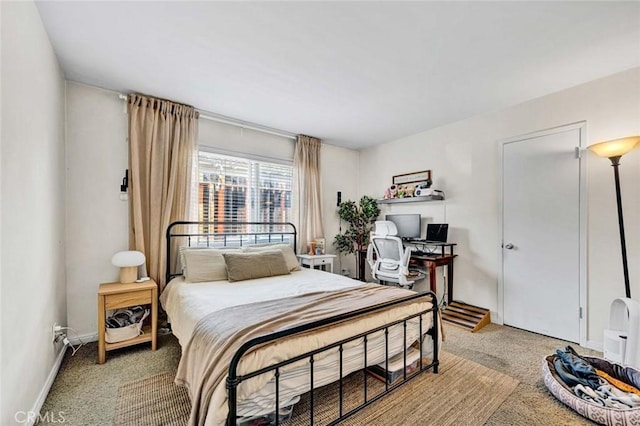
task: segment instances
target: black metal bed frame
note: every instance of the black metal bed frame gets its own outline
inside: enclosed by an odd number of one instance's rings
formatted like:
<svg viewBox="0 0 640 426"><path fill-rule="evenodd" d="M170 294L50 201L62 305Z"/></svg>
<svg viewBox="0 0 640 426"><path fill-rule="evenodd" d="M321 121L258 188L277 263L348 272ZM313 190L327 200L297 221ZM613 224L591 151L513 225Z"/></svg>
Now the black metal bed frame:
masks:
<svg viewBox="0 0 640 426"><path fill-rule="evenodd" d="M413 295L302 325L256 337L244 343L235 353L230 363L226 386L228 393L228 403L229 413L227 419L227 426L235 426L238 420L237 413L237 390L240 383L257 376L273 371L275 382L275 399L274 424L280 426L280 370L287 365L308 358L309 362L310 385L309 398L310 405L309 414L309 425L314 426L314 390L314 355L337 348L339 355L339 404L338 417L328 424L335 425L348 418L416 377L425 371L432 368L434 373L438 373L439 364L438 349L438 305L436 295L430 291ZM265 344L317 329L324 328L343 321L378 312L423 298L430 298L432 307L387 324L377 327L347 338L240 376L237 370L242 357L252 349ZM402 380L396 384L385 380L385 389L369 399L367 393L367 344L369 335L384 330L385 346L385 371L389 368L389 328L403 323L403 356L404 366ZM344 413L343 374L343 352L344 344L363 338L363 403ZM280 236L283 242L285 235L292 235L295 249L297 233L294 225L290 223L250 222L195 222L182 221L172 223L167 230L167 256L166 275L167 281L181 274L171 272L170 254L172 238L188 238L188 243L191 247L190 237L205 237L209 248L209 237L221 235L214 233L199 234L173 233L173 228L177 226L204 225L216 226L237 225L278 226L291 227L290 231L276 231L272 233L261 233L257 235L269 235L268 241L272 241L271 235ZM407 374L407 322L418 317L419 325L419 368L411 373ZM423 341L425 334L431 335L433 343L433 358L431 363L424 365ZM423 333L423 315L432 313L433 323L429 330ZM226 235L243 236L251 236L255 233L241 232L233 232ZM222 239L226 247L227 238Z"/></svg>

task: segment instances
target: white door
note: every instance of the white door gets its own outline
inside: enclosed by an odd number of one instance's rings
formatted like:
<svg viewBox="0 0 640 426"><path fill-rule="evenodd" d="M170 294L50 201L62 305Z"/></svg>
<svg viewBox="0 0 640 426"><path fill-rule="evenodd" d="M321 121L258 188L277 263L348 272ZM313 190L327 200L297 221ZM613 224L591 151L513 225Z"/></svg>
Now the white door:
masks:
<svg viewBox="0 0 640 426"><path fill-rule="evenodd" d="M575 148L580 146L580 128L574 128L509 142L503 145L503 307L505 324L573 342L580 342L580 164Z"/></svg>

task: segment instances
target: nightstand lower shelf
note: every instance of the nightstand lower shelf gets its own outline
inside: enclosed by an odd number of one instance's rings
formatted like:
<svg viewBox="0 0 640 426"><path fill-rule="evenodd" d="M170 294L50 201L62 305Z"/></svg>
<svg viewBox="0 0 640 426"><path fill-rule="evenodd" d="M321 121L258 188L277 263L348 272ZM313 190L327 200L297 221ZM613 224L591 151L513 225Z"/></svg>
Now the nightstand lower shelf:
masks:
<svg viewBox="0 0 640 426"><path fill-rule="evenodd" d="M143 326L142 330L144 333L134 338L119 342L111 343L105 342L105 350L108 351L122 348L141 343L148 342L152 342L153 336L151 326L145 325L147 326Z"/></svg>

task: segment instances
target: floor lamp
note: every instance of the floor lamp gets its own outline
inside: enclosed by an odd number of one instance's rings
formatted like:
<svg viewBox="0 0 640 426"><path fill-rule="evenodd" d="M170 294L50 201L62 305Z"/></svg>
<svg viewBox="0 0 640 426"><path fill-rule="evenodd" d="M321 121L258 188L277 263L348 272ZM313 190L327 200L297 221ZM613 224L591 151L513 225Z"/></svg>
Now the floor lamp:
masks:
<svg viewBox="0 0 640 426"><path fill-rule="evenodd" d="M628 268L623 216L619 174L620 158L637 146L640 141L640 136L635 136L602 142L589 146L590 150L599 156L609 158L613 166L616 192L617 208L619 228L621 247L626 297L631 299Z"/></svg>

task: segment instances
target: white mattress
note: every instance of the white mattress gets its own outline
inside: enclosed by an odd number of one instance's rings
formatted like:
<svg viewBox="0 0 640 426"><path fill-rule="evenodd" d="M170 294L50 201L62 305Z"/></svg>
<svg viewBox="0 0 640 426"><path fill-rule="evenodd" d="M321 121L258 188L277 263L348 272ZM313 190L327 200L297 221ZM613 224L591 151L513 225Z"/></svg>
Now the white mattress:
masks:
<svg viewBox="0 0 640 426"><path fill-rule="evenodd" d="M169 317L173 332L183 347L187 344L197 322L209 314L228 307L262 301L279 299L297 295L321 291L329 291L362 285L362 282L338 275L312 269L302 268L287 275L235 282L222 281L193 283L185 282L183 277L174 278L166 287L160 297L162 305Z"/></svg>

